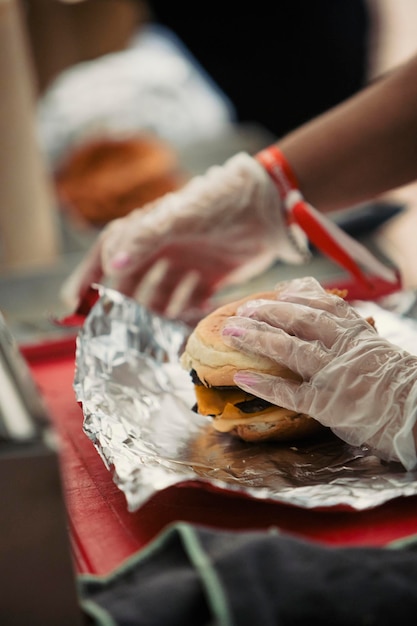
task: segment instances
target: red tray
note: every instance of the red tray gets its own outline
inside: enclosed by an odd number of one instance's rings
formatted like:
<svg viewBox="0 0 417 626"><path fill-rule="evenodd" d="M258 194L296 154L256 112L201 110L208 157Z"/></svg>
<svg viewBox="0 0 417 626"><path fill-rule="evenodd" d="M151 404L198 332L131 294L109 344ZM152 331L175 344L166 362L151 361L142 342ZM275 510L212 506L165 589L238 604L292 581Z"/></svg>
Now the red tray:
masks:
<svg viewBox="0 0 417 626"><path fill-rule="evenodd" d="M76 401L73 386L75 355L75 339L71 338L64 341L22 348L60 439L60 460L74 557L77 570L82 573L106 574L146 544L169 523L180 520L198 523L218 528L237 529L263 529L274 525L291 534L328 544L349 545L382 545L390 541L417 533L417 496L400 498L370 510L361 512L340 510L306 510L283 504L251 500L245 497L210 491L196 484L172 487L156 495L136 513L128 513L124 494L117 488L94 447L82 430L83 414Z"/></svg>

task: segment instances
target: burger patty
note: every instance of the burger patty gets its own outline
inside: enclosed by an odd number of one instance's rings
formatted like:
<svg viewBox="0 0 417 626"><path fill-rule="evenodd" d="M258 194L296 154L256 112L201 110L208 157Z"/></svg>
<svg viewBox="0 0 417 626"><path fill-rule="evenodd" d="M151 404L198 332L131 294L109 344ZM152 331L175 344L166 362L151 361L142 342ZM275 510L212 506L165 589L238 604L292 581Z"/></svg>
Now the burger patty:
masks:
<svg viewBox="0 0 417 626"><path fill-rule="evenodd" d="M255 397L251 400L243 401L244 402L239 402L234 405L236 407L241 411L248 414L255 413L262 411L271 406L275 406L273 404L267 401L260 398Z"/></svg>

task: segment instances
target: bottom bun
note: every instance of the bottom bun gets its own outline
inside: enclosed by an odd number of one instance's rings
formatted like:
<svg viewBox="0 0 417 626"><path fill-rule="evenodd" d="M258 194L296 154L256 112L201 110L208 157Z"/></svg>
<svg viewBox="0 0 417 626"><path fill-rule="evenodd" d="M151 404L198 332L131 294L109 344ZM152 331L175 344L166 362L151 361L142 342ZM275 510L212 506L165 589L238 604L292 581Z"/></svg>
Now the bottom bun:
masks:
<svg viewBox="0 0 417 626"><path fill-rule="evenodd" d="M307 415L290 411L277 407L277 410L271 410L254 418L246 416L239 420L233 420L233 425L227 420L218 415L213 421L213 427L219 432L228 432L233 435L238 437L247 442L255 442L268 441L287 442L310 437L320 432L322 432L327 429L316 420Z"/></svg>
<svg viewBox="0 0 417 626"><path fill-rule="evenodd" d="M246 442L270 441L283 442L287 442L310 437L319 432L325 429L320 423L307 416L298 414L282 423L272 423L242 424L235 427L236 435Z"/></svg>

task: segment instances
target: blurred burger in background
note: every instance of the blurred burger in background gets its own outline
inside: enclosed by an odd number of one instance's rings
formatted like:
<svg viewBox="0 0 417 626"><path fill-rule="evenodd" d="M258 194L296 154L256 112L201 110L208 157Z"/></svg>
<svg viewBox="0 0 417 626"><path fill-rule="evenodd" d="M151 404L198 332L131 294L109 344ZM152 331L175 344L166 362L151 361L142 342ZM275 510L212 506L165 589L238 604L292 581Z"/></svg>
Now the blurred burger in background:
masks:
<svg viewBox="0 0 417 626"><path fill-rule="evenodd" d="M124 216L133 210L139 208L169 192L179 189L189 178L180 165L176 150L167 142L149 133L143 133L120 137L104 136L90 139L81 143L68 152L55 173L54 180L60 205L73 221L90 226L99 228L116 218Z"/></svg>

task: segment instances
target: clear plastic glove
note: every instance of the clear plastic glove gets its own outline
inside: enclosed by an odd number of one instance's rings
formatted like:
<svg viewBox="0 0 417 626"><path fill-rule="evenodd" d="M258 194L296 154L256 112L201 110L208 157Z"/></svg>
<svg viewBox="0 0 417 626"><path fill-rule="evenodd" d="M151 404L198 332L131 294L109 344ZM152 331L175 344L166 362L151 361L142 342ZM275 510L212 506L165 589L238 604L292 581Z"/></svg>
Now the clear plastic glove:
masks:
<svg viewBox="0 0 417 626"><path fill-rule="evenodd" d="M413 432L417 416L417 358L378 335L377 331L346 302L337 296L327 293L313 277L290 281L278 292L276 301L257 300L241 306L236 317L229 318L223 331L223 338L227 344L248 354L261 354L288 367L301 376L302 382L251 372L240 372L234 376L236 384L243 389L275 404L312 416L345 441L353 445L368 445L382 459L400 461L407 470L415 468L417 463L416 448Z"/></svg>
<svg viewBox="0 0 417 626"><path fill-rule="evenodd" d="M103 279L111 286L156 311L172 317L180 317L184 311L203 307L214 292L224 285L250 278L265 269L276 259L297 263L304 262L308 254L307 241L304 234L296 227L291 230L285 225L282 203L278 190L265 170L255 159L244 153L239 153L223 165L210 168L205 175L196 177L177 192L168 194L159 200L109 224L101 234L89 254L70 277L62 291L63 299L71 306L76 306L90 285Z"/></svg>

